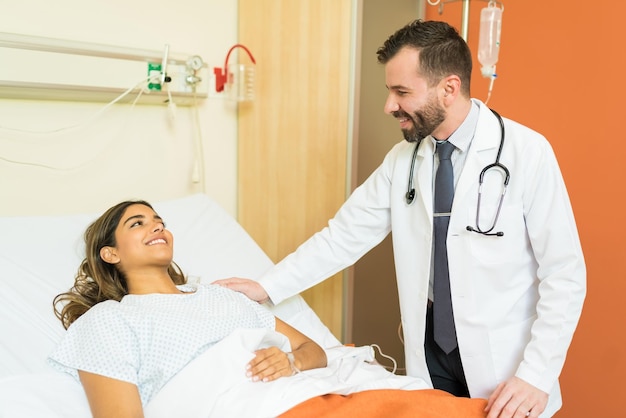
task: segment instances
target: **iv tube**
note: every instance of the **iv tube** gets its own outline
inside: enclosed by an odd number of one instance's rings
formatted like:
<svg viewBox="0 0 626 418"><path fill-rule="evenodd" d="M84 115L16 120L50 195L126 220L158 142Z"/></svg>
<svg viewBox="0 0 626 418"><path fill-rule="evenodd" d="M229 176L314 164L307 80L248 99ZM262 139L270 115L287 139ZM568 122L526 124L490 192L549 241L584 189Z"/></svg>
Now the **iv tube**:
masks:
<svg viewBox="0 0 626 418"><path fill-rule="evenodd" d="M478 48L478 59L482 66L481 71L483 77L491 77L492 79L496 76L495 71L495 64L497 63L500 44L500 40L502 17L503 10L496 6L496 1L491 0L488 4L489 5L481 10L480 21L479 41Z"/></svg>

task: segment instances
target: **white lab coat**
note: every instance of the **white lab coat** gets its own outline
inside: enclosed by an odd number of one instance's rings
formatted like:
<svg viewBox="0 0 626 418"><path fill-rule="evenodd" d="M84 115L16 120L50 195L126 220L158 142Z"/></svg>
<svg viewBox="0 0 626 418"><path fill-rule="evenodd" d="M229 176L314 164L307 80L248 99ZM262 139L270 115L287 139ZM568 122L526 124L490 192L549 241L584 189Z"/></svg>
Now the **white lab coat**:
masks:
<svg viewBox="0 0 626 418"><path fill-rule="evenodd" d="M467 230L468 224L475 227L479 174L484 167L494 162L500 142L500 127L496 118L483 103L476 101L480 106L477 128L456 188L447 240L452 299L459 348L471 397L489 397L499 382L515 375L551 395L544 416L551 416L561 407L561 398L558 377L581 312L586 290L586 269L569 198L552 148L542 135L505 118L506 137L500 161L510 169L510 181L495 231L504 231L503 237L484 236ZM424 353L425 316L429 287L433 226L432 181L434 144L426 138L419 149L415 166L414 182L416 193L414 203L407 205L405 196L414 145L404 141L394 146L374 173L352 194L326 228L313 236L261 278L261 283L275 303L314 285L352 264L381 241L391 230L404 337L407 374L430 381ZM494 168L485 175L482 193L480 226L483 230L490 227L502 189L503 176Z"/></svg>

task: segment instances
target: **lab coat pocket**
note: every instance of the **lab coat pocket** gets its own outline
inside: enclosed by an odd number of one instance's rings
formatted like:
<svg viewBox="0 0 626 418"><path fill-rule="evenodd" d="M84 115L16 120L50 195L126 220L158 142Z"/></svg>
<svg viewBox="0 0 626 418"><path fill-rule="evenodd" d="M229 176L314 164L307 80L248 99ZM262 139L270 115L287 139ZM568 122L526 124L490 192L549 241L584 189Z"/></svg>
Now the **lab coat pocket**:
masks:
<svg viewBox="0 0 626 418"><path fill-rule="evenodd" d="M480 209L480 217L477 224L476 208L468 209L468 225L476 229L480 228L484 232L494 227L489 233L494 234L500 233L500 235L487 235L475 232L467 231L472 256L481 263L492 265L497 264L507 264L519 259L520 255L526 251L527 243L525 225L522 209L515 206L503 206L496 219L498 205L482 205Z"/></svg>
<svg viewBox="0 0 626 418"><path fill-rule="evenodd" d="M530 339L532 325L537 317L533 316L514 324L490 332L489 337L493 364L495 375L498 381L503 381L513 376L522 362L524 350Z"/></svg>

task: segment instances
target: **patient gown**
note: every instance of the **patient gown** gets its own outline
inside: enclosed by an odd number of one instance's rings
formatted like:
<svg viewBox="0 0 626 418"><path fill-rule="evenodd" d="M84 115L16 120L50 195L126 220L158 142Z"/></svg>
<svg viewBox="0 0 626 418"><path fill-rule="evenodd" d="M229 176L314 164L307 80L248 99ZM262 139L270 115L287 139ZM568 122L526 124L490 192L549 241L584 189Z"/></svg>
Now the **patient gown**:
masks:
<svg viewBox="0 0 626 418"><path fill-rule="evenodd" d="M132 383L138 387L143 406L179 371L189 362L238 328L260 328L275 329L275 317L264 307L241 294L217 285L199 284L178 286L182 294L125 295L120 302L110 300L96 304L73 323L68 329L63 339L49 357L48 361L54 368L69 373L78 379L77 369Z"/></svg>

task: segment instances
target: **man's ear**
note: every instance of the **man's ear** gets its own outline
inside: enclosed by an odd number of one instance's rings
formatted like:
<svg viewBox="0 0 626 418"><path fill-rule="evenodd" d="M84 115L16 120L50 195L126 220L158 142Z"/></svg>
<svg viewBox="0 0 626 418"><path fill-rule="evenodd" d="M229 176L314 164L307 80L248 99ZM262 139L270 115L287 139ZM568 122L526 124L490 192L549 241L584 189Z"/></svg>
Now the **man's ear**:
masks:
<svg viewBox="0 0 626 418"><path fill-rule="evenodd" d="M116 264L120 261L119 257L116 252L114 247L107 246L102 248L101 247L100 254L101 259L107 263L112 264Z"/></svg>
<svg viewBox="0 0 626 418"><path fill-rule="evenodd" d="M443 90L443 98L456 98L460 94L461 88L461 81L459 77L455 75L450 75L441 80L440 85Z"/></svg>

